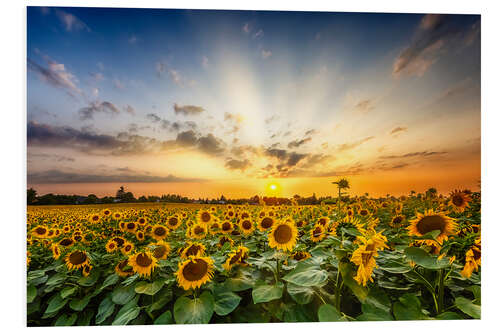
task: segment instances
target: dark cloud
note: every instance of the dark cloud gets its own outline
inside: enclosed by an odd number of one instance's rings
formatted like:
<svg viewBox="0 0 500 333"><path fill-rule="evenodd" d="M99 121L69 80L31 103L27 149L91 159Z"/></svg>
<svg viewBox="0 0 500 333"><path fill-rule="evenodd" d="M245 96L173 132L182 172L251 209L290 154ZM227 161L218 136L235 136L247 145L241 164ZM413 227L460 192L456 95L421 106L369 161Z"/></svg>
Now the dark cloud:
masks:
<svg viewBox="0 0 500 333"><path fill-rule="evenodd" d="M132 106L128 105L127 104L124 108L124 111L132 115L135 115L135 110Z"/></svg>
<svg viewBox="0 0 500 333"><path fill-rule="evenodd" d="M243 160L229 159L228 161L227 159L225 166L227 169L236 170L244 170L251 166L251 162L247 159Z"/></svg>
<svg viewBox="0 0 500 333"><path fill-rule="evenodd" d="M296 165L303 159L309 155L307 154L301 154L294 152L289 152L284 149L269 148L265 151L265 155L272 157L277 158L280 163L278 166L282 171L285 166L292 167Z"/></svg>
<svg viewBox="0 0 500 333"><path fill-rule="evenodd" d="M63 156L64 155L50 154L41 153L39 154L28 154L28 163L33 162L32 158L33 159L40 160L38 159L44 160L48 160L58 162L75 162L75 160L73 157Z"/></svg>
<svg viewBox="0 0 500 333"><path fill-rule="evenodd" d="M295 152L291 152L293 153L290 153L287 161L287 165L290 166L294 166L303 159L309 155L307 154L300 154Z"/></svg>
<svg viewBox="0 0 500 333"><path fill-rule="evenodd" d="M173 122L173 123L165 119L162 119L161 117L154 113L150 113L145 117L153 123L159 123L160 127L165 130L172 132L177 132L185 128L194 130L198 127L196 123L192 121L178 122Z"/></svg>
<svg viewBox="0 0 500 333"><path fill-rule="evenodd" d="M173 107L174 109L175 114L190 115L198 115L205 111L206 110L202 107L193 105L187 105L181 106L175 103Z"/></svg>
<svg viewBox="0 0 500 333"><path fill-rule="evenodd" d="M455 43L461 47L471 45L479 33L479 21L469 22L464 22L464 18L456 15L444 15L428 14L423 17L410 45L402 51L400 55L396 58L393 64L393 75L397 76L403 73L410 75L415 75L419 76L423 75L428 68L439 59L440 55L446 52L445 47Z"/></svg>
<svg viewBox="0 0 500 333"><path fill-rule="evenodd" d="M351 150L361 145L366 142L371 140L374 139L374 136L370 136L352 143L345 143L338 146L337 150L340 152L344 151Z"/></svg>
<svg viewBox="0 0 500 333"><path fill-rule="evenodd" d="M292 141L288 144L288 148L297 148L311 141L313 139L310 137L308 137L301 140L296 140Z"/></svg>
<svg viewBox="0 0 500 333"><path fill-rule="evenodd" d="M403 127L399 126L397 127L396 127L390 131L390 135L395 134L407 131L408 129L407 127Z"/></svg>
<svg viewBox="0 0 500 333"><path fill-rule="evenodd" d="M47 63L47 67L42 66L33 60L29 58L27 60L28 70L35 72L38 76L40 80L56 88L63 89L66 93L75 98L77 96L82 94L81 89L77 87L78 80L73 74L66 70L65 65L56 62L52 60L47 56L42 56Z"/></svg>
<svg viewBox="0 0 500 333"><path fill-rule="evenodd" d="M156 176L136 174L104 174L82 173L67 172L56 170L48 170L48 171L29 173L27 177L29 184L57 184L80 183L161 183L184 182L200 182L205 180L192 178L182 178L171 175L165 176Z"/></svg>
<svg viewBox="0 0 500 333"><path fill-rule="evenodd" d="M177 143L181 146L185 147L194 146L197 144L198 140L196 133L192 129L188 131L182 132L177 135L176 142Z"/></svg>
<svg viewBox="0 0 500 333"><path fill-rule="evenodd" d="M279 118L279 116L275 115L274 115L270 117L265 119L265 123L267 124L271 124L270 123L278 120Z"/></svg>
<svg viewBox="0 0 500 333"><path fill-rule="evenodd" d="M311 129L305 132L305 136L311 136L319 133L319 131L315 129Z"/></svg>
<svg viewBox="0 0 500 333"><path fill-rule="evenodd" d="M401 155L390 155L380 156L381 159L395 159L402 158L421 157L425 157L439 155L447 154L447 152L426 151L423 151L419 152L414 152Z"/></svg>
<svg viewBox="0 0 500 333"><path fill-rule="evenodd" d="M203 152L208 154L215 155L222 153L224 150L224 142L221 140L217 138L212 134L211 133L207 135L199 138L198 141L198 146L199 150Z"/></svg>
<svg viewBox="0 0 500 333"><path fill-rule="evenodd" d="M96 102L92 102L86 107L81 108L78 112L81 120L86 120L93 119L94 115L98 113L104 113L114 115L120 114L120 110L113 103L106 101L101 102L96 100Z"/></svg>

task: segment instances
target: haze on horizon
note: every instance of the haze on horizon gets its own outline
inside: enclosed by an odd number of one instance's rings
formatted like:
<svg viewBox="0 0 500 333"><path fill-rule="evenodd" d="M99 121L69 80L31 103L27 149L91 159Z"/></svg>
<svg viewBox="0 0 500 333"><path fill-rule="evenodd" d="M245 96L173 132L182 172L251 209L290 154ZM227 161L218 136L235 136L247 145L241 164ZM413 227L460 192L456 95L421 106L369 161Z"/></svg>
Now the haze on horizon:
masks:
<svg viewBox="0 0 500 333"><path fill-rule="evenodd" d="M184 10L152 9L27 7L27 184L41 193L113 195L121 184L137 196L175 193L191 197L245 197L268 194L269 184L279 184L281 196L335 195L335 187L330 182L346 176L352 183L350 193L376 196L408 194L412 190L422 192L432 186L445 194L454 189L477 189L481 176L480 75L480 15L383 14L363 13Z"/></svg>

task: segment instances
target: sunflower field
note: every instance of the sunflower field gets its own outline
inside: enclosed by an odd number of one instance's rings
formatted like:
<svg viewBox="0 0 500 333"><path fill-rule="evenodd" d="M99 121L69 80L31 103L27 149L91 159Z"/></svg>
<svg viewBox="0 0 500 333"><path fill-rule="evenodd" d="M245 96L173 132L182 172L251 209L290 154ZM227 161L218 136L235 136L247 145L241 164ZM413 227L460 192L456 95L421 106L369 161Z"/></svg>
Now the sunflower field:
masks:
<svg viewBox="0 0 500 333"><path fill-rule="evenodd" d="M379 199L353 198L333 204L311 206L219 205L185 204L126 204L82 206L29 206L27 214L27 324L32 326L188 324L197 323L253 323L284 322L479 319L481 306L481 222L480 193L457 190L444 197L431 193Z"/></svg>

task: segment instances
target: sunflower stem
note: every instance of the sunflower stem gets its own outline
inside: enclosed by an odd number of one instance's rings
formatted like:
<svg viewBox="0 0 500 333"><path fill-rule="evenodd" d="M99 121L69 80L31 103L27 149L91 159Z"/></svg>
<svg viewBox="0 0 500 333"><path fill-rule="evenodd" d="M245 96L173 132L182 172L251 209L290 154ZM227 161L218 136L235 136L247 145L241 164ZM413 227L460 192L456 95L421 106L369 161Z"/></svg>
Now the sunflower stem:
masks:
<svg viewBox="0 0 500 333"><path fill-rule="evenodd" d="M336 308L340 313L340 307L341 301L340 303L341 293L341 289L343 285L343 283L342 278L340 274L340 269L337 274L336 284L335 295L335 304Z"/></svg>
<svg viewBox="0 0 500 333"><path fill-rule="evenodd" d="M442 313L444 302L444 288L445 274L444 269L441 269L439 272L439 277L438 296L437 313L438 315Z"/></svg>

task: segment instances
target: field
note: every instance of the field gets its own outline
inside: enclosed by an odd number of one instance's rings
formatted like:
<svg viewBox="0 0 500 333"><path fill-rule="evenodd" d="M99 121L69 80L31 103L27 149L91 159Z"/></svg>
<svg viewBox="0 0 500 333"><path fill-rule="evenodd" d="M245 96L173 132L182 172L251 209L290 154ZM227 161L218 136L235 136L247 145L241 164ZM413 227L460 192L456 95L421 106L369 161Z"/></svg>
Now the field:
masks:
<svg viewBox="0 0 500 333"><path fill-rule="evenodd" d="M151 204L27 207L27 326L116 325L214 323L349 321L448 319L480 319L481 287L480 192L456 191L444 197L432 193L411 195L407 197L375 199L364 198L346 199L338 204L274 206L195 205Z"/></svg>

